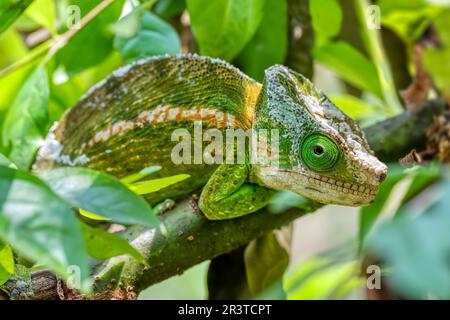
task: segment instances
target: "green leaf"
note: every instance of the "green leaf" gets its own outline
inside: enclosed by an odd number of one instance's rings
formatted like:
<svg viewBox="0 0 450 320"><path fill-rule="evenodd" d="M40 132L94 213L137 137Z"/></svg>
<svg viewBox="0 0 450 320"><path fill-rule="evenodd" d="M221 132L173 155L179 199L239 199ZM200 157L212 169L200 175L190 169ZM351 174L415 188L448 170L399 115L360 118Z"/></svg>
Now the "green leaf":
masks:
<svg viewBox="0 0 450 320"><path fill-rule="evenodd" d="M370 92L379 97L383 97L381 90L375 65L371 61L349 44L345 42L339 41L338 42L328 43L314 49L314 56L317 61L334 71L342 78L361 90Z"/></svg>
<svg viewBox="0 0 450 320"><path fill-rule="evenodd" d="M190 175L184 174L177 175L158 179L139 182L129 185L129 189L140 195L142 195L158 191L169 186L184 180L190 177Z"/></svg>
<svg viewBox="0 0 450 320"><path fill-rule="evenodd" d="M0 33L7 29L22 13L34 0L0 0Z"/></svg>
<svg viewBox="0 0 450 320"><path fill-rule="evenodd" d="M287 14L287 0L264 0L264 14L259 27L252 39L247 44L243 50L237 58L237 62L245 73L259 81L263 79L265 69L273 65L283 63L287 52L288 37Z"/></svg>
<svg viewBox="0 0 450 320"><path fill-rule="evenodd" d="M0 285L4 284L14 273L14 263L15 265L13 252L10 246L6 244L0 242Z"/></svg>
<svg viewBox="0 0 450 320"><path fill-rule="evenodd" d="M366 236L369 232L375 223L380 214L385 206L388 199L395 185L400 181L405 178L406 174L403 168L398 166L394 166L389 169L388 175L385 181L381 185L377 195L374 200L371 204L360 209L360 216L359 239L360 247L362 247Z"/></svg>
<svg viewBox="0 0 450 320"><path fill-rule="evenodd" d="M55 5L54 0L35 0L27 9L24 14L32 20L44 27L48 29L52 34L56 34L55 23Z"/></svg>
<svg viewBox="0 0 450 320"><path fill-rule="evenodd" d="M238 55L255 33L261 21L263 14L263 0L249 0L245 1L237 0L187 0L187 5L190 16L193 31L200 48L200 54L220 58L230 61Z"/></svg>
<svg viewBox="0 0 450 320"><path fill-rule="evenodd" d="M121 30L119 35L116 35L114 42L114 48L120 52L124 60L128 62L155 55L170 54L175 54L181 52L181 44L176 30L166 22L152 13L144 10L146 8L140 7L126 16L117 23L116 29ZM129 30L130 35L126 34L127 27L131 29L137 28L137 30Z"/></svg>
<svg viewBox="0 0 450 320"><path fill-rule="evenodd" d="M120 223L129 224L141 224L147 226L154 226L158 225L158 220L152 213L151 209L144 199L140 197L130 190L117 179L113 177L99 172L84 168L66 167L43 172L40 175L57 194L75 207L80 208Z"/></svg>
<svg viewBox="0 0 450 320"><path fill-rule="evenodd" d="M124 0L116 0L98 15L87 25L81 30L56 54L55 58L58 64L62 64L69 75L72 75L101 62L110 54L113 48L113 40L114 36L109 27L117 21L121 13ZM84 16L100 3L103 1L99 0L92 0L86 1L70 0L68 5L77 5L80 9L82 17ZM63 21L68 21L67 16Z"/></svg>
<svg viewBox="0 0 450 320"><path fill-rule="evenodd" d="M398 292L407 298L416 299L450 299L450 267L448 261L450 249L450 236L448 229L450 222L450 199L448 195L450 191L450 180L448 176L444 181L436 185L432 192L428 193L425 198L426 202L430 202L428 206L416 206L406 207L392 220L380 226L367 240L366 248L370 254L380 258L389 270L389 283Z"/></svg>
<svg viewBox="0 0 450 320"><path fill-rule="evenodd" d="M356 276L358 269L358 261L336 262L324 258L318 257L309 260L297 266L294 272L286 276L285 287L288 294L288 299L293 300L318 299L342 299L346 297L350 291L361 285L361 281Z"/></svg>
<svg viewBox="0 0 450 320"><path fill-rule="evenodd" d="M125 184L130 184L137 181L142 179L151 174L160 170L162 168L159 166L150 166L141 170L140 172L133 174L121 179L121 182Z"/></svg>
<svg viewBox="0 0 450 320"><path fill-rule="evenodd" d="M238 300L254 298L249 289L245 270L244 259L245 245L236 249L218 256L210 260L207 276L208 300Z"/></svg>
<svg viewBox="0 0 450 320"><path fill-rule="evenodd" d="M341 94L339 95L330 96L331 101L342 110L342 111L353 119L358 121L359 124L364 126L365 125L372 124L385 118L386 114L377 106L369 104L359 98L349 94Z"/></svg>
<svg viewBox="0 0 450 320"><path fill-rule="evenodd" d="M445 97L450 98L450 65L448 62L450 58L450 9L447 9L434 19L433 22L438 34L443 47L438 49L434 48L428 48L423 54L423 62L426 69L432 76L434 82L438 88L442 92Z"/></svg>
<svg viewBox="0 0 450 320"><path fill-rule="evenodd" d="M315 32L316 38L316 44L320 46L328 40L338 35L340 31L343 16L341 7L338 0L310 0L310 13L313 27Z"/></svg>
<svg viewBox="0 0 450 320"><path fill-rule="evenodd" d="M438 165L432 163L432 164L425 166L417 168L417 170L411 175L413 176L410 185L403 198L401 204L403 206L409 202L409 201L414 199L414 197L431 185L439 179L442 172L442 168Z"/></svg>
<svg viewBox="0 0 450 320"><path fill-rule="evenodd" d="M261 293L255 297L255 300L286 300L287 297L283 287L283 282L281 278L279 280L275 282L272 286L266 289Z"/></svg>
<svg viewBox="0 0 450 320"><path fill-rule="evenodd" d="M96 259L105 260L115 256L128 254L138 261L146 265L147 263L143 256L124 239L116 234L107 232L100 229L93 228L85 224L82 224L82 230L88 253L92 257Z"/></svg>
<svg viewBox="0 0 450 320"><path fill-rule="evenodd" d="M274 233L269 233L267 235L251 241L247 246L244 253L244 258L247 280L250 291L253 295L259 294L270 288L281 279L289 263L289 254L286 248L280 244L279 240Z"/></svg>
<svg viewBox="0 0 450 320"><path fill-rule="evenodd" d="M423 33L432 21L433 22L435 16L442 10L442 6L433 5L424 0L379 0L377 4L380 9L382 25L391 29L395 32L407 43L412 45Z"/></svg>
<svg viewBox="0 0 450 320"><path fill-rule="evenodd" d="M47 266L65 279L72 275L68 268L75 266L80 272L82 287L86 289L89 274L86 254L80 226L72 209L60 198L40 179L25 172L4 167L0 167L0 239L7 242L24 256Z"/></svg>
<svg viewBox="0 0 450 320"><path fill-rule="evenodd" d="M394 187L401 181L407 178L413 179L405 193L401 195L400 204L402 206L404 205L415 196L437 180L440 171L439 167L435 165L411 168L406 170L398 165L390 166L388 175L385 181L381 184L380 189L373 203L368 206L362 207L360 213L360 224L359 237L360 247L364 246L364 241L369 232L373 227L380 214L386 205L386 203L390 196Z"/></svg>
<svg viewBox="0 0 450 320"><path fill-rule="evenodd" d="M32 72L23 85L18 94L13 104L6 115L3 126L3 145L12 147L9 157L18 167L25 170L29 168L37 150L46 134L48 126L48 100L49 94L47 74L44 66L40 65Z"/></svg>
<svg viewBox="0 0 450 320"><path fill-rule="evenodd" d="M154 8L154 12L159 16L165 19L171 18L182 13L185 10L186 6L186 0L160 0L155 4Z"/></svg>
<svg viewBox="0 0 450 320"><path fill-rule="evenodd" d="M299 207L309 201L304 197L293 192L289 191L278 191L272 198L269 205L269 209L271 213L277 214L282 213L290 208Z"/></svg>
<svg viewBox="0 0 450 320"><path fill-rule="evenodd" d="M0 70L12 64L23 57L28 51L19 33L13 28L11 28L6 31L0 34Z"/></svg>
<svg viewBox="0 0 450 320"><path fill-rule="evenodd" d="M23 85L28 76L29 76L40 62L41 59L37 58L36 60L30 63L30 64L14 70L0 78L0 86L2 89L2 93L0 96L0 112L10 108L20 89ZM22 41L17 33L12 29L0 35L0 41L7 46L0 45L0 50L5 51L9 53L2 56L7 60L3 61L8 65L20 59L32 59L32 58L39 46L28 52L24 46L17 45L17 41ZM15 53L9 51L8 46L15 48ZM7 36L12 33L14 36Z"/></svg>

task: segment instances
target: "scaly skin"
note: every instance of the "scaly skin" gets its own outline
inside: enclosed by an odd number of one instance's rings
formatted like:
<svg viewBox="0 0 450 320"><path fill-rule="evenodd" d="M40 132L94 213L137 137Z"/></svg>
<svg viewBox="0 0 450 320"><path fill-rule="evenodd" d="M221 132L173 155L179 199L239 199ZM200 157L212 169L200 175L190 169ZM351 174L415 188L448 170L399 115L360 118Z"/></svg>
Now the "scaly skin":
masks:
<svg viewBox="0 0 450 320"><path fill-rule="evenodd" d="M156 177L185 173L192 175L190 179L146 197L152 205L168 197L177 198L190 193L205 185L199 203L201 209L209 219L228 219L254 212L267 204L275 190L290 190L320 202L357 206L372 202L380 183L386 175L386 166L374 157L360 129L305 78L284 66L273 66L267 70L263 86L223 61L194 55L178 55L153 58L121 68L91 90L54 125L38 155L34 170L44 170L60 166L84 166L111 174L120 178L151 165L159 165L163 167ZM255 163L210 165L206 164L187 164L175 165L171 160L171 151L178 142L171 141L171 133L178 128L185 128L193 132L193 121L201 121L204 129L218 128L222 133L229 128L253 129L257 132L263 129L278 129L280 133L280 158L278 167Z"/></svg>

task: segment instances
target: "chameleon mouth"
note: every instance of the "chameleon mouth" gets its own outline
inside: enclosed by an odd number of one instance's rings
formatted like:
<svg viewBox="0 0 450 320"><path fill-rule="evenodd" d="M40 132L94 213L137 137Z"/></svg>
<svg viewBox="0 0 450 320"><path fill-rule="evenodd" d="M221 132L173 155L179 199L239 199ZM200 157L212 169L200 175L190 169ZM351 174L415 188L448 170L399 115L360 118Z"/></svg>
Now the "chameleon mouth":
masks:
<svg viewBox="0 0 450 320"><path fill-rule="evenodd" d="M294 171L288 170L282 170L282 171L301 175L306 178L310 185L309 189L322 193L324 188L326 188L342 193L350 195L361 196L361 195L373 197L376 195L378 188L368 184L360 184L345 182L324 176L321 176L317 174L306 174Z"/></svg>

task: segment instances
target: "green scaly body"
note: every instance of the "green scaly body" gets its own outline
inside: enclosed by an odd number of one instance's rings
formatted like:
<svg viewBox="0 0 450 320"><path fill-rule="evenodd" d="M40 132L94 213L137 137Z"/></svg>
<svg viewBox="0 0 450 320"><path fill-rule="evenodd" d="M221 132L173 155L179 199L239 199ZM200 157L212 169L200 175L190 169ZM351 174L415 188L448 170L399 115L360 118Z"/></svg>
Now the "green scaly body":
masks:
<svg viewBox="0 0 450 320"><path fill-rule="evenodd" d="M163 169L156 174L161 177L187 172L191 177L185 181L148 196L147 200L154 205L166 198L176 198L191 193L205 185L200 200L201 210L211 219L226 219L254 212L267 204L274 190L287 189L325 203L359 205L372 201L379 183L386 174L386 168L373 156L359 128L307 80L300 75L282 66L274 66L266 71L266 77L263 86L223 61L194 55L179 55L153 58L121 68L90 90L51 130L34 166L34 170L45 170L60 166L86 166L121 178L151 165L160 165ZM275 168L247 162L243 164L173 164L170 153L178 142L171 139L174 130L184 128L193 133L195 121L201 121L204 129L216 128L223 133L229 128L276 129L280 131L280 166ZM359 190L362 195L354 193L354 186ZM324 154L314 154L318 150Z"/></svg>

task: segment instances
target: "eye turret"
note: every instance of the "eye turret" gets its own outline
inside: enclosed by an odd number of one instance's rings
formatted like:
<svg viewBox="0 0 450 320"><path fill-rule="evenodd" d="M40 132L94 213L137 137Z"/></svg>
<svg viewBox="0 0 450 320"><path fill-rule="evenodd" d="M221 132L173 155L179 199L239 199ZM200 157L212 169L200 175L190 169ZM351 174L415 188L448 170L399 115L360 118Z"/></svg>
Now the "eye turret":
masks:
<svg viewBox="0 0 450 320"><path fill-rule="evenodd" d="M314 133L309 135L302 141L300 150L300 154L302 162L309 168L314 171L323 172L332 170L335 166L339 160L341 151L335 141L323 134L319 133Z"/></svg>

